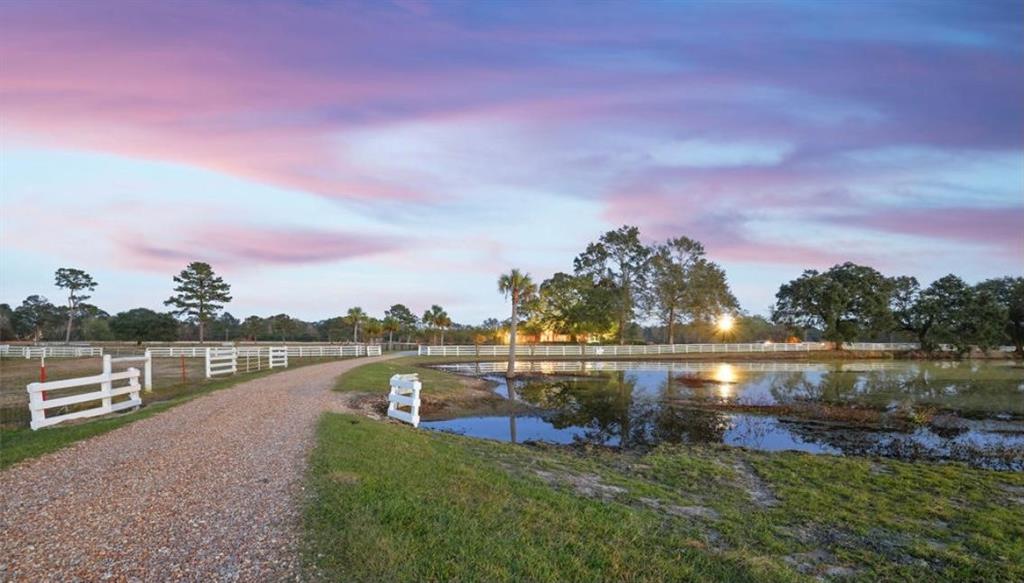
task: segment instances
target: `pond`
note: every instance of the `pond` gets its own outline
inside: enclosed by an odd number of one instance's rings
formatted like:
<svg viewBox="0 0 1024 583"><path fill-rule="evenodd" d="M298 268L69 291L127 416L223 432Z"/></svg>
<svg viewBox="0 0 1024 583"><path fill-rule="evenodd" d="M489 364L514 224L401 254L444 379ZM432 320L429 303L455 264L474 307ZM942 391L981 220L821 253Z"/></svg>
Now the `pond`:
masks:
<svg viewBox="0 0 1024 583"><path fill-rule="evenodd" d="M1012 362L985 362L861 361L837 363L805 362L613 362L536 361L516 363L521 375L512 386L512 397L522 411L514 415L473 417L423 421L422 427L489 439L617 446L627 448L647 447L661 443L716 443L771 451L794 450L820 454L885 456L906 459L958 460L995 469L1024 470L1024 367ZM508 399L510 391L504 377L505 362L481 362L437 366L449 372L483 377L493 382L495 392Z"/></svg>

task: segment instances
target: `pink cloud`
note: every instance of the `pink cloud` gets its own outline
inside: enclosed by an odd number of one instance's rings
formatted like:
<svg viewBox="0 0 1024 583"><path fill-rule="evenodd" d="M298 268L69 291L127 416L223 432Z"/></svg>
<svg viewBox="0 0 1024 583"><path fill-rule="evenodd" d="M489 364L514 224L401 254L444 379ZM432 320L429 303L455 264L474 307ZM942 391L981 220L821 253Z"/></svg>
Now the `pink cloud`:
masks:
<svg viewBox="0 0 1024 583"><path fill-rule="evenodd" d="M157 241L139 233L116 235L114 248L117 260L128 267L147 271L162 272L181 267L189 261L205 261L234 270L242 270L272 265L296 265L349 260L396 250L397 246L390 238L353 233L296 229L270 228L228 224L214 225L208 224L196 228L174 239Z"/></svg>

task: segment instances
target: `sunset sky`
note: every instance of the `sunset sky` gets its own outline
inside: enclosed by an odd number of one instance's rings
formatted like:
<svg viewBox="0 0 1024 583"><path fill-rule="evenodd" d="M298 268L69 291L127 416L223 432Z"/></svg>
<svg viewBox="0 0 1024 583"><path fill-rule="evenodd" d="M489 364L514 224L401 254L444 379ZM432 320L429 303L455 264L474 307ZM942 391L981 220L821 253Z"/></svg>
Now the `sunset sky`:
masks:
<svg viewBox="0 0 1024 583"><path fill-rule="evenodd" d="M870 264L889 275L913 274L925 283L952 271L971 281L1024 271L1024 2L999 2L419 2L384 2L4 2L0 7L0 210L2 214L1 301L16 304L32 292L60 300L52 271L66 265L90 271L101 284L90 301L111 312L141 306L159 309L171 292L171 277L192 260L209 261L234 287L230 313L327 318L357 304L375 315L402 301L418 312L437 302L462 324L507 315L495 279L512 266L529 271L537 281L571 268L573 257L606 230L635 223L650 242L681 234L699 239L726 271L744 309L766 314L779 285L803 271L849 260Z"/></svg>

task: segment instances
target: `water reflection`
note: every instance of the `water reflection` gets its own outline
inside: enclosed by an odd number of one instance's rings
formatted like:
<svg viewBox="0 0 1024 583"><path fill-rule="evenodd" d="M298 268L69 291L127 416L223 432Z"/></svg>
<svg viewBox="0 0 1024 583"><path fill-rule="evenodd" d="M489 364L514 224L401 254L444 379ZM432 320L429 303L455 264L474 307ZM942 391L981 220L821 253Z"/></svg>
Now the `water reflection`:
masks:
<svg viewBox="0 0 1024 583"><path fill-rule="evenodd" d="M585 443L644 448L658 443L718 443L770 450L793 449L815 453L846 453L902 456L911 450L917 458L958 459L990 465L1024 469L1024 371L1019 367L978 363L962 366L946 363L898 363L881 363L569 363L563 362L527 363L536 370L551 371L561 377L527 376L509 386L502 375L492 375L499 363L476 363L447 367L458 372L483 374L498 384L495 392L528 405L536 413L503 417L477 417L424 422L425 427L514 442L542 440L560 443ZM954 423L923 428L913 432L867 431L821 423L723 411L718 404L786 404L808 401L881 407L925 405L964 413L968 417L986 419L1017 419L995 430L983 421L970 425L959 416ZM986 453L1010 462L989 463Z"/></svg>

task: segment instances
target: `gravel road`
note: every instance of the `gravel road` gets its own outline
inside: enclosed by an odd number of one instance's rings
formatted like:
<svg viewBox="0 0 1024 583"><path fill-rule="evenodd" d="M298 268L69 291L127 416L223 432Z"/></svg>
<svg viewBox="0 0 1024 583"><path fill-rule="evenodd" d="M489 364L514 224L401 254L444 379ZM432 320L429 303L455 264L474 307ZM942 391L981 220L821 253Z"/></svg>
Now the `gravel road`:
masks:
<svg viewBox="0 0 1024 583"><path fill-rule="evenodd" d="M314 443L315 424L322 411L344 409L342 396L329 390L337 376L347 370L388 356L307 366L246 382L196 399L168 411L0 472L0 580L9 581L215 581L279 581L299 578L298 545L302 481L307 455Z"/></svg>

